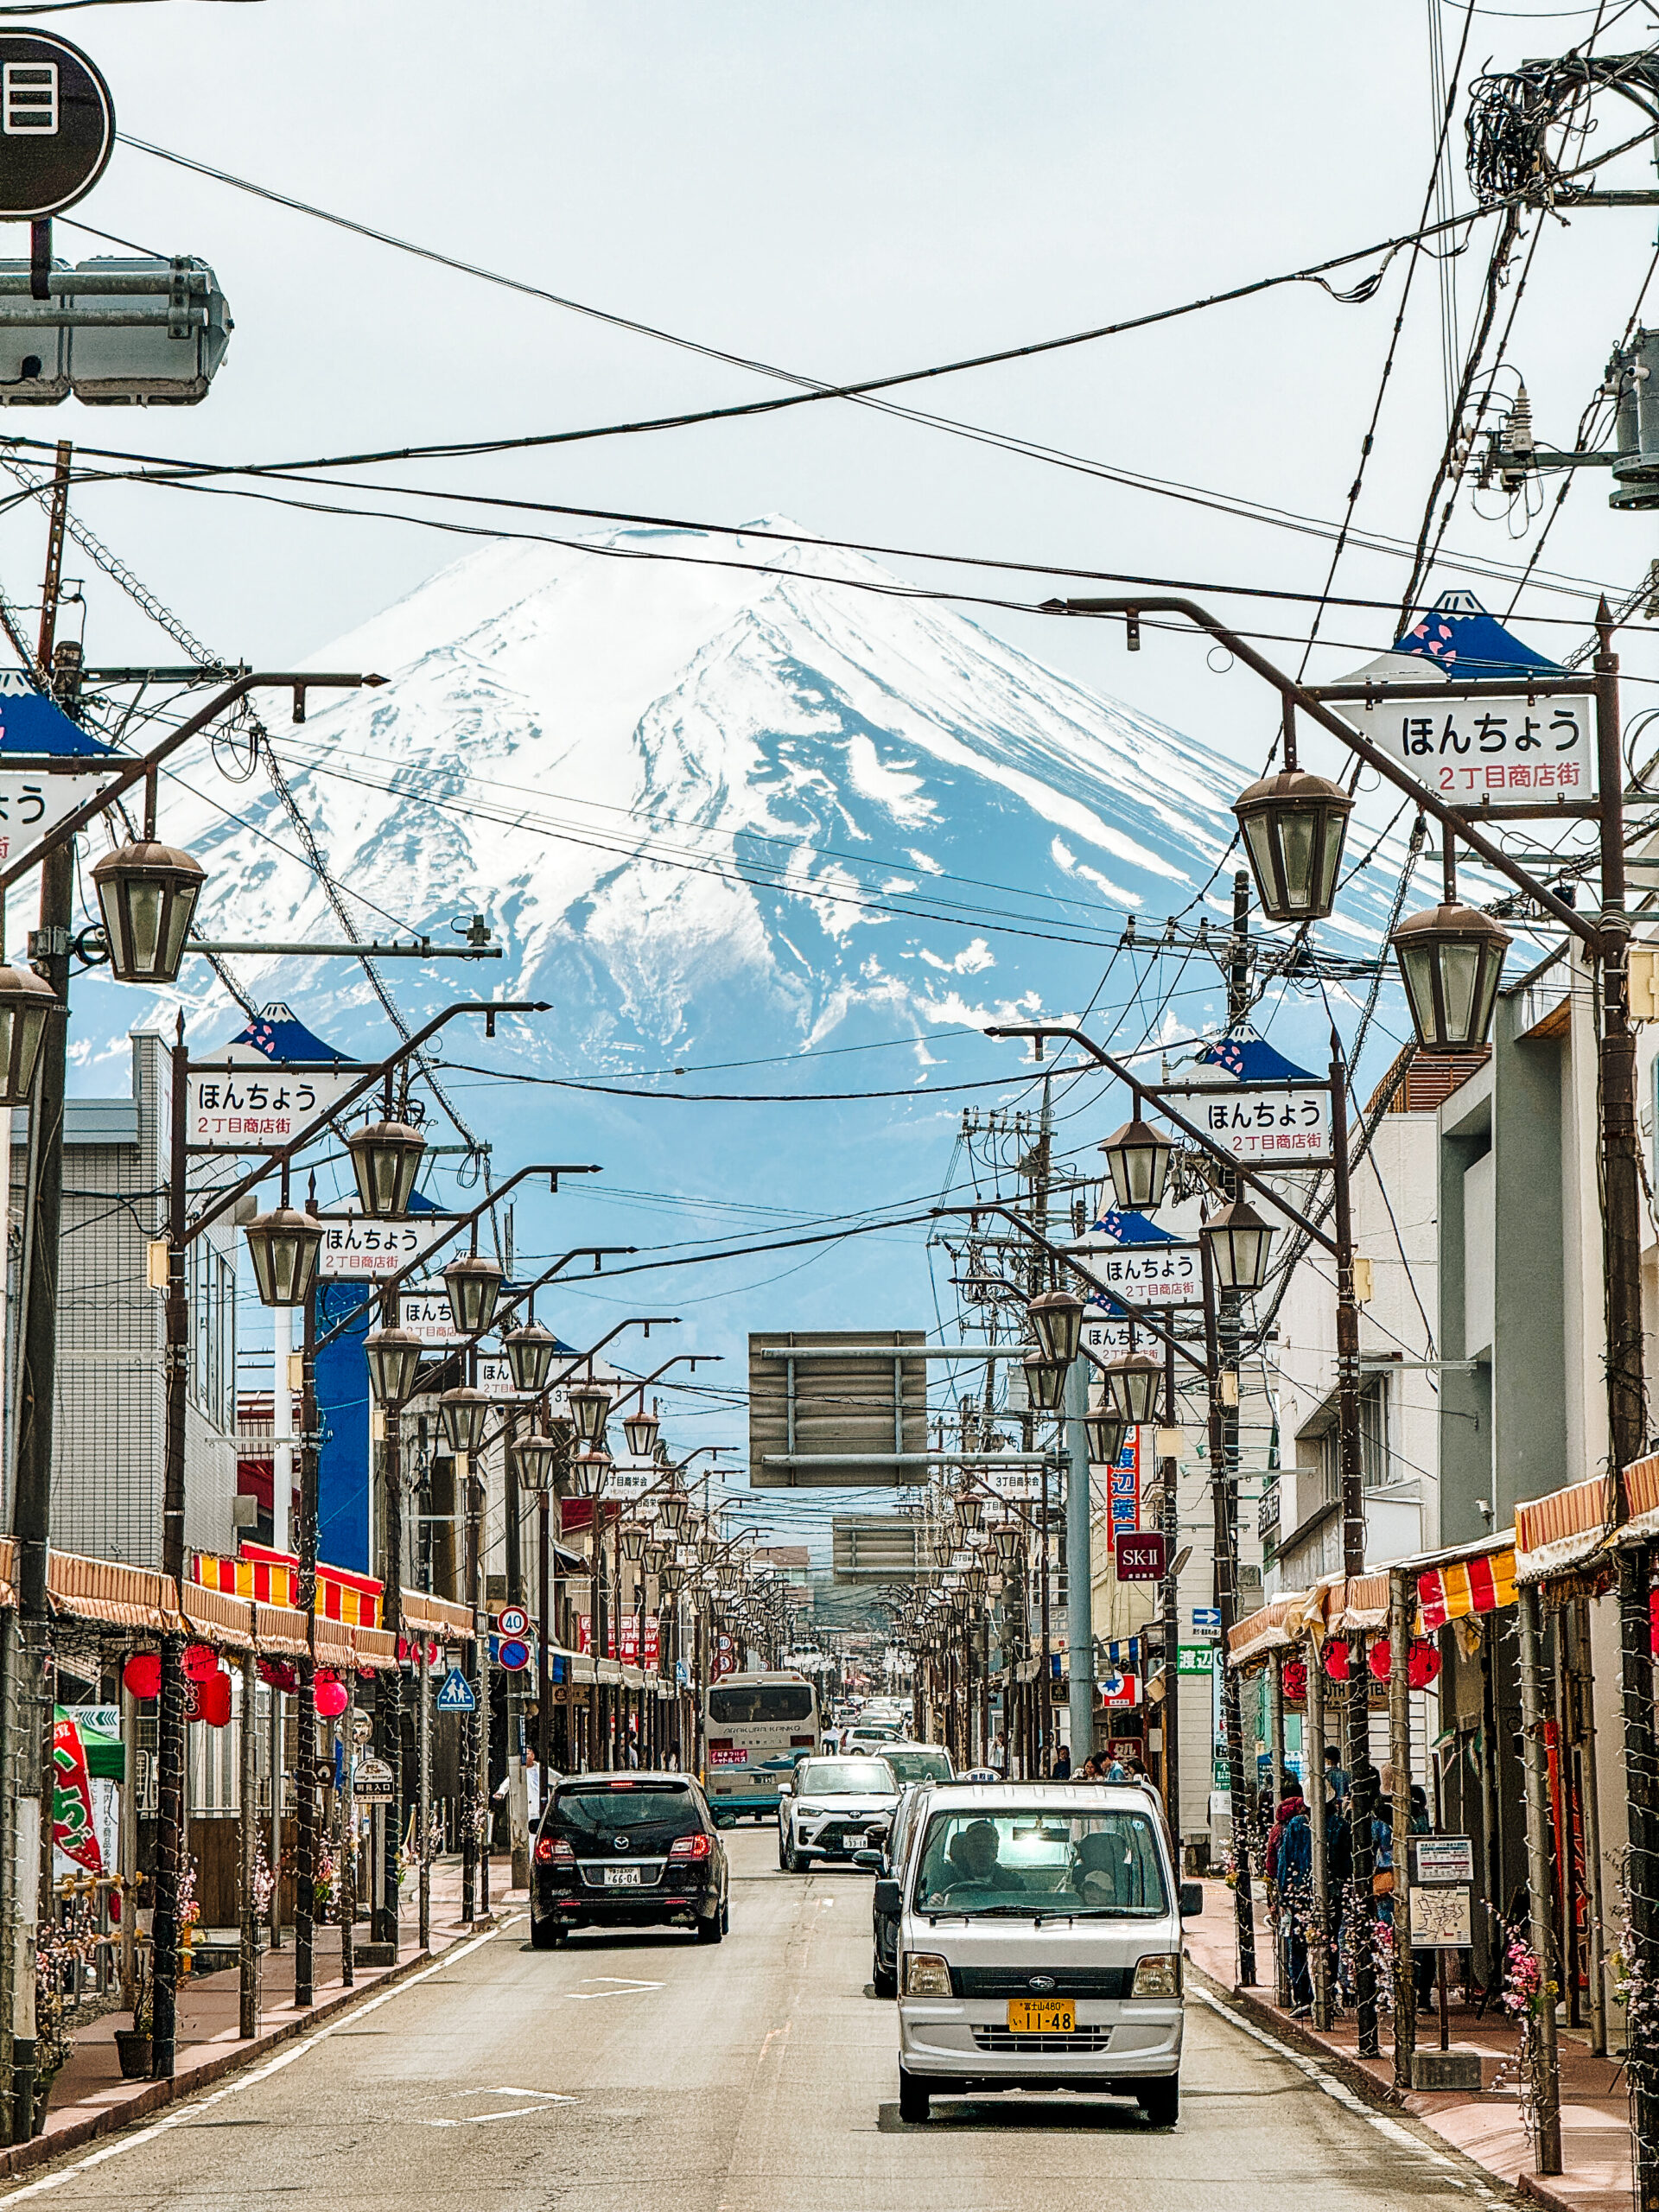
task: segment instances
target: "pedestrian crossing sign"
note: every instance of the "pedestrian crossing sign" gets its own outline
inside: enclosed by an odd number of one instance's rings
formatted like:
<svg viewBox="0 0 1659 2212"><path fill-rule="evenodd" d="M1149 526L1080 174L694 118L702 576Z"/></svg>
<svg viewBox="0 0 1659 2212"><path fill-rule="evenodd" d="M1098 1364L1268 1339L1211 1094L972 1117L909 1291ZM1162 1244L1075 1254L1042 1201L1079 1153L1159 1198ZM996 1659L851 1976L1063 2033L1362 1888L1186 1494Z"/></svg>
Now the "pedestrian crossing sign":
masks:
<svg viewBox="0 0 1659 2212"><path fill-rule="evenodd" d="M441 1713L470 1713L475 1711L477 1700L473 1688L459 1666L452 1666L439 1690L435 1700L435 1709Z"/></svg>

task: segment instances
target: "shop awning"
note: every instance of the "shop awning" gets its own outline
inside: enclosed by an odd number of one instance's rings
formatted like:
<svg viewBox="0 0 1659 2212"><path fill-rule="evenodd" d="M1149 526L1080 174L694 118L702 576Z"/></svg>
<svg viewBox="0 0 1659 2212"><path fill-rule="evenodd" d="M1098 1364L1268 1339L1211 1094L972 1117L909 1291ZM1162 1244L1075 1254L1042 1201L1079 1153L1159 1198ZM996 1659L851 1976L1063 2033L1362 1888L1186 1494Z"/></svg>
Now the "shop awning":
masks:
<svg viewBox="0 0 1659 2212"><path fill-rule="evenodd" d="M1628 1519L1618 1532L1619 1542L1649 1541L1659 1536L1659 1454L1650 1454L1623 1469L1623 1480Z"/></svg>
<svg viewBox="0 0 1659 2212"><path fill-rule="evenodd" d="M1607 1478L1598 1476L1530 1501L1517 1503L1515 1520L1516 1580L1523 1586L1565 1573L1586 1562L1603 1549L1614 1520L1615 1498Z"/></svg>
<svg viewBox="0 0 1659 2212"><path fill-rule="evenodd" d="M1302 1628L1302 1605L1306 1593L1300 1592L1281 1595L1234 1626L1228 1634L1228 1664L1236 1667L1248 1666L1267 1656L1273 1649L1287 1648L1300 1640Z"/></svg>
<svg viewBox="0 0 1659 2212"><path fill-rule="evenodd" d="M1512 1531L1504 1531L1502 1536L1446 1557L1440 1563L1418 1571L1417 1594L1423 1632L1431 1633L1455 1620L1507 1608L1516 1603L1516 1548Z"/></svg>

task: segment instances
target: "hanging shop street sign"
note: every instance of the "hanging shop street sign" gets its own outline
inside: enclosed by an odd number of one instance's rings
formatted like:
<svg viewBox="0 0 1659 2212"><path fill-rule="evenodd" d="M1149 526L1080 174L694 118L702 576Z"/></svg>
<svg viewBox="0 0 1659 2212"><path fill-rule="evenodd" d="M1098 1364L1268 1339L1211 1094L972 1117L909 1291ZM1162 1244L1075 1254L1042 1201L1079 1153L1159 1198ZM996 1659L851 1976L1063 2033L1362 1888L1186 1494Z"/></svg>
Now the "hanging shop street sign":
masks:
<svg viewBox="0 0 1659 2212"><path fill-rule="evenodd" d="M1243 1084L1159 1091L1157 1096L1240 1162L1280 1166L1328 1163L1332 1157L1329 1087L1321 1084L1303 1088L1283 1084L1262 1088Z"/></svg>
<svg viewBox="0 0 1659 2212"><path fill-rule="evenodd" d="M419 1215L396 1221L381 1220L354 1212L321 1215L326 1232L319 1257L319 1274L330 1278L378 1278L396 1274L434 1249L450 1232L454 1217L445 1214Z"/></svg>
<svg viewBox="0 0 1659 2212"><path fill-rule="evenodd" d="M1122 1304L1156 1307L1201 1304L1203 1294L1200 1255L1197 1244L1169 1243L1125 1245L1086 1239L1066 1247L1066 1256L1112 1298Z"/></svg>
<svg viewBox="0 0 1659 2212"><path fill-rule="evenodd" d="M378 1757L364 1756L355 1763L353 1778L353 1792L359 1802L389 1802L394 1797L394 1778L391 1767Z"/></svg>
<svg viewBox="0 0 1659 2212"><path fill-rule="evenodd" d="M1113 1541L1116 1577L1119 1581L1155 1581L1162 1580L1166 1571L1166 1539L1162 1532L1120 1529L1115 1533Z"/></svg>
<svg viewBox="0 0 1659 2212"><path fill-rule="evenodd" d="M310 1123L335 1107L360 1083L366 1068L335 1064L316 1068L270 1063L263 1065L228 1061L218 1065L192 1064L187 1077L188 1141L191 1149L245 1152L279 1148L288 1144Z"/></svg>
<svg viewBox="0 0 1659 2212"><path fill-rule="evenodd" d="M1344 702L1342 712L1365 737L1451 804L1479 808L1594 797L1598 785L1593 698L1580 693L1551 693L1542 683L1531 696Z"/></svg>
<svg viewBox="0 0 1659 2212"><path fill-rule="evenodd" d="M446 1287L440 1283L399 1293L399 1326L416 1334L428 1344L444 1344L463 1341L456 1329Z"/></svg>
<svg viewBox="0 0 1659 2212"><path fill-rule="evenodd" d="M1218 1646L1205 1643L1193 1645L1183 1644L1179 1647L1177 1673L1182 1675L1211 1676L1217 1670Z"/></svg>
<svg viewBox="0 0 1659 2212"><path fill-rule="evenodd" d="M32 29L0 37L0 221L41 220L79 200L99 181L112 151L116 126L111 88L86 54L55 34Z"/></svg>
<svg viewBox="0 0 1659 2212"><path fill-rule="evenodd" d="M98 793L111 779L111 772L89 760L41 762L5 759L0 766L0 863L19 858L52 835L76 810ZM5 744L12 720L25 709L25 700L0 696L0 747ZM60 713L53 703L31 692L27 700L54 715Z"/></svg>

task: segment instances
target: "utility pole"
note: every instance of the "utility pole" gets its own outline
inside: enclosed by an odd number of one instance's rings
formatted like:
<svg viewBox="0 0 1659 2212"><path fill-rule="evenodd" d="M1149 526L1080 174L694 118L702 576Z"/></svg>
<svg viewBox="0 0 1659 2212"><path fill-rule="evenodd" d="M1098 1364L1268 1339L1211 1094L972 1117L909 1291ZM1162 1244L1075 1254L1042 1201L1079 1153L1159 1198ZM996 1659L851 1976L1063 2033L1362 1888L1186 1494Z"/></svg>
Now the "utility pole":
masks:
<svg viewBox="0 0 1659 2212"><path fill-rule="evenodd" d="M1183 1872L1183 1843L1180 1796L1179 1630L1179 1578L1175 1568L1179 1541L1179 1455L1161 1456L1158 1465L1166 1543L1166 1569L1161 1592L1165 1694L1163 1703L1163 1793L1177 1880ZM1174 1345L1166 1344L1164 1426L1168 1434L1178 1435Z"/></svg>
<svg viewBox="0 0 1659 2212"><path fill-rule="evenodd" d="M47 1693L49 1611L47 1594L54 1433L55 1351L67 1041L66 1019L49 1020L38 1060L30 1116L26 1256L20 1330L19 1413L11 1512L19 1606L4 1633L4 1788L0 1807L7 1831L0 1853L3 1941L0 1941L0 2032L10 2063L4 2113L9 2142L27 2141L33 2133L35 2069L35 1953L51 1764L47 1745L53 1719ZM49 516L37 655L37 679L73 719L79 719L80 647L68 645L60 664L55 639L72 448L66 441L58 446ZM29 938L29 960L62 1005L66 999L73 890L73 847L67 842L47 855L41 869L39 930Z"/></svg>

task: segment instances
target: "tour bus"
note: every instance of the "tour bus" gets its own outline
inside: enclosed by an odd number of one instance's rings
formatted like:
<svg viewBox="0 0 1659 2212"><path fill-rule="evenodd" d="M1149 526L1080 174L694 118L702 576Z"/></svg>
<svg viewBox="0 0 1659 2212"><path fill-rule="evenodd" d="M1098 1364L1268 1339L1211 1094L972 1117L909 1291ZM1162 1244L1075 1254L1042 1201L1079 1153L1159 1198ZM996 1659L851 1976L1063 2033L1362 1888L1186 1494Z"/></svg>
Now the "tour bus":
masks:
<svg viewBox="0 0 1659 2212"><path fill-rule="evenodd" d="M769 1822L777 1817L779 1781L787 1778L799 1756L818 1750L819 1713L817 1689L809 1678L791 1671L732 1674L709 1686L702 1714L704 1789L718 1824L726 1827L745 1814Z"/></svg>

